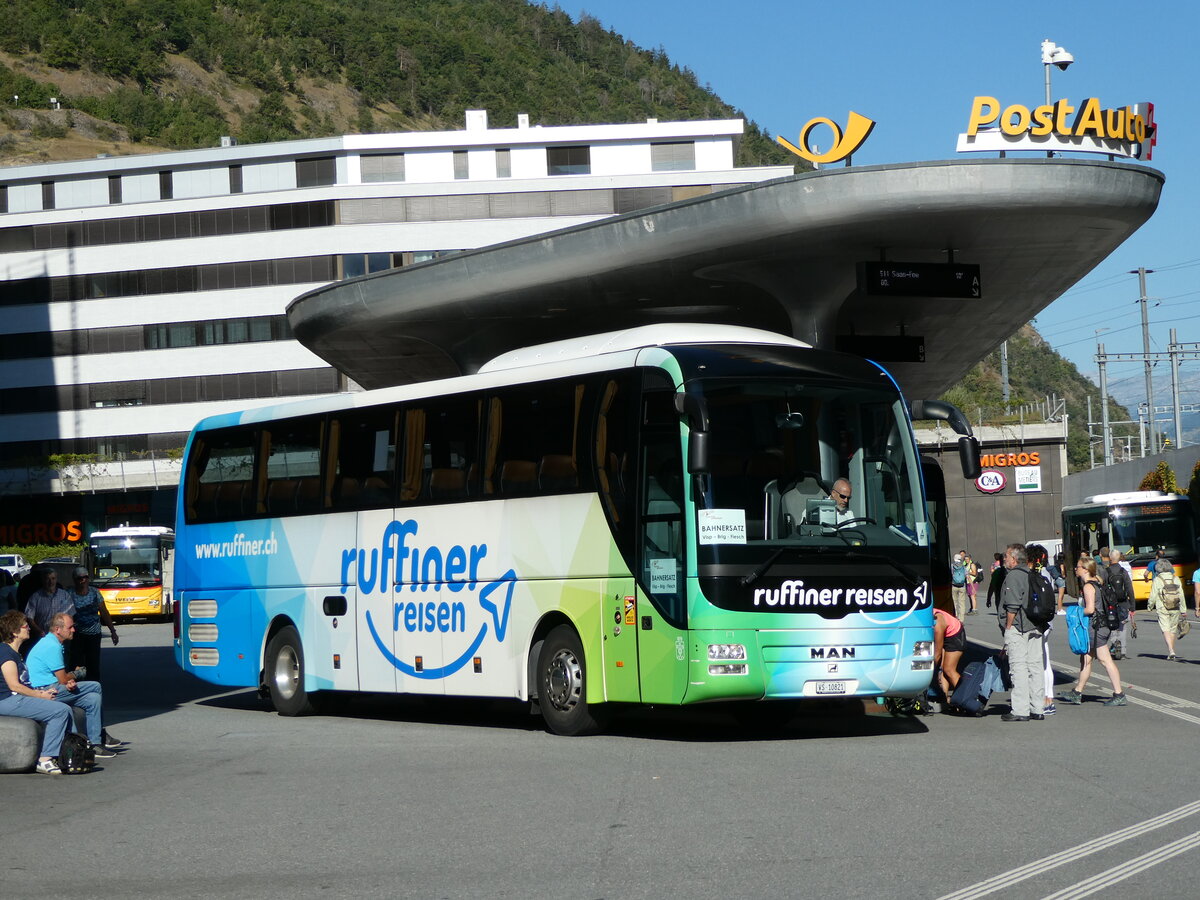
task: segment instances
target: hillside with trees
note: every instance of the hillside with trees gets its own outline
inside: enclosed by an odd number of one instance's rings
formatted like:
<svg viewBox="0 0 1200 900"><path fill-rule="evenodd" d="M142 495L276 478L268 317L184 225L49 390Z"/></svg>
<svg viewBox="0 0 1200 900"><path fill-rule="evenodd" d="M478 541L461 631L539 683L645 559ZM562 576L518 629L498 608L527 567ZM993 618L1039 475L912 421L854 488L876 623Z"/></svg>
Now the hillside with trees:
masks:
<svg viewBox="0 0 1200 900"><path fill-rule="evenodd" d="M517 113L527 113L536 125L746 117L723 101L689 69L671 63L664 50L639 48L585 14L578 23L560 9L518 0L228 0L11 0L0 26L0 164L16 164L91 155L215 146L223 134L250 143L349 133L462 128L464 109L486 109L495 127L515 127ZM789 164L797 161L749 120L738 164Z"/></svg>
<svg viewBox="0 0 1200 900"><path fill-rule="evenodd" d="M1068 459L1070 472L1089 468L1089 450L1087 428L1087 397L1091 395L1094 420L1100 420L1099 391L1095 384L1081 373L1075 365L1054 351L1031 325L1025 325L1008 340L1010 398L1007 407L1002 400L1001 355L999 348L979 363L942 398L960 407L973 424L994 425L1045 421L1046 414L1054 415L1058 405L1050 397L1063 401L1062 410L1069 416ZM1109 416L1111 422L1130 421L1130 413L1110 397ZM1114 439L1137 433L1137 426L1113 426ZM1100 459L1101 451L1097 447L1096 456Z"/></svg>

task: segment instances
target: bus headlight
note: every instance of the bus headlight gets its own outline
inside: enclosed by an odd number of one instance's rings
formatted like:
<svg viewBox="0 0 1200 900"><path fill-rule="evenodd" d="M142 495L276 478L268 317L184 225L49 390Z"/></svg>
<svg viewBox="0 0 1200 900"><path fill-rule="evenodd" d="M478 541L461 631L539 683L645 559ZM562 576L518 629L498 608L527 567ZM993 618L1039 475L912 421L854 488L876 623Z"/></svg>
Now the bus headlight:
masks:
<svg viewBox="0 0 1200 900"><path fill-rule="evenodd" d="M914 644L913 657L932 657L934 645L933 641L919 641Z"/></svg>
<svg viewBox="0 0 1200 900"><path fill-rule="evenodd" d="M708 647L708 660L746 660L746 655L745 646L740 644L710 644Z"/></svg>

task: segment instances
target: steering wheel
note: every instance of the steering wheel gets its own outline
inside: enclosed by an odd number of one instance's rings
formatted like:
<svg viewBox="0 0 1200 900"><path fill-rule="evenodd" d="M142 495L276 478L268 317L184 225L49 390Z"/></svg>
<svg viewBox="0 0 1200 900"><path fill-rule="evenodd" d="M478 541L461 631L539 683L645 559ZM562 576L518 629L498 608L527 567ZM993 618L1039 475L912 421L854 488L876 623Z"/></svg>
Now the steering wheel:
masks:
<svg viewBox="0 0 1200 900"><path fill-rule="evenodd" d="M839 530L848 526L862 523L866 523L872 525L877 525L876 520L869 517L856 517L841 521L836 524L836 528Z"/></svg>

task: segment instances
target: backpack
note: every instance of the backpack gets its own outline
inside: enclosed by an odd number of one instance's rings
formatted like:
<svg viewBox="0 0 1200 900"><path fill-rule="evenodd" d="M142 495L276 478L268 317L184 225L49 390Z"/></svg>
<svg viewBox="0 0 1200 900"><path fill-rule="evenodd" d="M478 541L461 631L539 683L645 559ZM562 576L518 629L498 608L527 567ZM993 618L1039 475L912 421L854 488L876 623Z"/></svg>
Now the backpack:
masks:
<svg viewBox="0 0 1200 900"><path fill-rule="evenodd" d="M1128 608L1125 603L1127 592L1125 588L1125 579L1112 572L1098 591L1096 599L1096 609L1093 619L1093 625L1098 628L1107 628L1113 631L1120 630L1128 617Z"/></svg>
<svg viewBox="0 0 1200 900"><path fill-rule="evenodd" d="M1160 599L1163 609L1170 611L1175 611L1180 608L1183 592L1180 584L1178 580L1172 577L1170 580L1164 579L1160 595Z"/></svg>
<svg viewBox="0 0 1200 900"><path fill-rule="evenodd" d="M1078 604L1067 607L1066 616L1069 643L1072 653L1079 655L1085 655L1091 652L1091 630L1088 616L1084 612L1082 601Z"/></svg>
<svg viewBox="0 0 1200 900"><path fill-rule="evenodd" d="M954 586L962 586L966 584L966 566L959 564L954 564L952 567L952 582Z"/></svg>
<svg viewBox="0 0 1200 900"><path fill-rule="evenodd" d="M64 774L78 774L85 773L91 770L95 762L95 756L84 737L70 731L64 737L58 758L58 765Z"/></svg>
<svg viewBox="0 0 1200 900"><path fill-rule="evenodd" d="M1131 606L1133 599L1129 590L1129 584L1125 570L1119 563L1109 565L1109 570L1104 581L1104 590L1111 592L1114 602Z"/></svg>
<svg viewBox="0 0 1200 900"><path fill-rule="evenodd" d="M1053 621L1056 614L1056 603L1054 593L1048 581L1040 573L1029 571L1029 591L1024 610L1025 618L1033 624L1044 630L1046 625Z"/></svg>

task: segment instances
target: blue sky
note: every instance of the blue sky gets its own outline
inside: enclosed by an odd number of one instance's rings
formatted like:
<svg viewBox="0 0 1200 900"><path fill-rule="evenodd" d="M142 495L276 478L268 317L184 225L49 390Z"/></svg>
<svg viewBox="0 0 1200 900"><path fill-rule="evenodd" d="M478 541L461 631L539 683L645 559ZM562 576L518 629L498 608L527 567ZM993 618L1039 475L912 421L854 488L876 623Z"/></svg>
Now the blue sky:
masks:
<svg viewBox="0 0 1200 900"><path fill-rule="evenodd" d="M817 115L844 123L849 109L876 120L875 130L852 160L858 165L954 158L957 134L964 132L974 96L987 95L1032 107L1044 103L1044 72L1039 51L1047 38L1071 51L1077 61L1066 71L1052 70L1053 97L1074 101L1097 96L1105 108L1154 101L1160 139L1149 164L1167 175L1160 206L1150 221L1078 285L1042 312L1034 323L1047 341L1095 381L1095 342L1102 340L1108 352L1142 352L1137 276L1126 273L1141 266L1156 270L1149 278L1151 351L1165 352L1171 326L1181 341L1200 341L1200 101L1199 5L1183 2L1120 3L1011 0L1003 4L919 0L905 4L867 0L852 3L748 2L685 0L560 0L561 7L577 21L582 11L641 47L663 47L673 62L696 73L698 79L772 135L796 141L800 126ZM1141 363L1110 364L1109 383L1144 384ZM1169 403L1169 370L1164 362L1155 369L1156 404ZM1183 362L1182 375L1200 374L1200 362ZM1200 390L1182 399L1200 403Z"/></svg>

